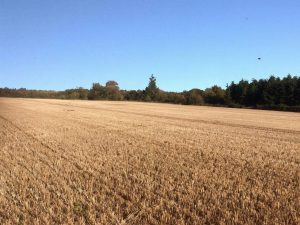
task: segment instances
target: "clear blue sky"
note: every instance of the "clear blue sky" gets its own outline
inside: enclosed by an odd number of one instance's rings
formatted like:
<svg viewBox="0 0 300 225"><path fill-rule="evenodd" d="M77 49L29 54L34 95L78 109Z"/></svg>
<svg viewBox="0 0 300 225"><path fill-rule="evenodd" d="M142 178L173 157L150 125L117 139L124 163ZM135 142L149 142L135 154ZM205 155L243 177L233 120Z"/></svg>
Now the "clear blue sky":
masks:
<svg viewBox="0 0 300 225"><path fill-rule="evenodd" d="M300 0L294 0L167 0L50 0L0 0L0 87L19 87L60 90L80 86L89 88L93 82L99 82L103 84L110 79L116 80L122 89L143 89L147 84L149 75L153 73L157 78L160 89L179 91L197 87L202 89L216 84L224 87L228 82L242 79L265 78L272 74L283 76L289 74L300 75ZM261 61L256 59L262 57Z"/></svg>

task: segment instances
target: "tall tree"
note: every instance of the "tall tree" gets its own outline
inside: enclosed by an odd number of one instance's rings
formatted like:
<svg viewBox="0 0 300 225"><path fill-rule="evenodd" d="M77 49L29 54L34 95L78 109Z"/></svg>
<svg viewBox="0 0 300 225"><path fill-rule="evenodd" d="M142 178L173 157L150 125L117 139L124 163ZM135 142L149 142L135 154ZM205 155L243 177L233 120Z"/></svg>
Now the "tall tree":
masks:
<svg viewBox="0 0 300 225"><path fill-rule="evenodd" d="M106 84L105 89L106 87L106 95L108 99L113 100L121 100L122 98L122 96L119 89L118 83L116 81L110 80L111 81L107 81Z"/></svg>
<svg viewBox="0 0 300 225"><path fill-rule="evenodd" d="M93 83L92 88L90 90L88 95L88 99L93 100L101 99L105 99L106 97L106 93L105 86L104 88L101 84L97 83Z"/></svg>
<svg viewBox="0 0 300 225"><path fill-rule="evenodd" d="M216 85L212 86L214 87L208 88L206 89L204 93L205 101L210 104L224 104L225 102L226 96L226 92L220 87Z"/></svg>
<svg viewBox="0 0 300 225"><path fill-rule="evenodd" d="M145 99L147 100L151 100L153 101L157 99L158 91L159 93L159 88L158 88L156 83L156 79L153 74L152 74L149 79L149 81L148 85L145 90Z"/></svg>

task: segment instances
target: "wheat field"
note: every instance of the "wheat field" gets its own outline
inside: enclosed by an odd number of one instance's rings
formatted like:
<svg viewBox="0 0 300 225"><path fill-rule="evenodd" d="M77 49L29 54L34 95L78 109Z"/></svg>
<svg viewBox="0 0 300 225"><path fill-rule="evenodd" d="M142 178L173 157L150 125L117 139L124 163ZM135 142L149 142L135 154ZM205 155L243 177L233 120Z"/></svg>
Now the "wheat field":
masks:
<svg viewBox="0 0 300 225"><path fill-rule="evenodd" d="M0 224L300 224L300 113L221 108L211 107L129 102L23 99L0 98Z"/></svg>

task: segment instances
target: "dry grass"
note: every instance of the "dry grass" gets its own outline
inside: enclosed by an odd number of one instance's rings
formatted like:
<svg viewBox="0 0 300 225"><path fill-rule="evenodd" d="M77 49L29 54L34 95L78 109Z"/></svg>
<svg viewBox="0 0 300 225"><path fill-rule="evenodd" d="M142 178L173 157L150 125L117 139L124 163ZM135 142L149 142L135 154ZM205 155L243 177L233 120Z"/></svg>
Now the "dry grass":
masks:
<svg viewBox="0 0 300 225"><path fill-rule="evenodd" d="M279 112L156 104L120 102L99 102L75 101L19 99L0 98L0 224L300 224L300 114L283 112Z"/></svg>

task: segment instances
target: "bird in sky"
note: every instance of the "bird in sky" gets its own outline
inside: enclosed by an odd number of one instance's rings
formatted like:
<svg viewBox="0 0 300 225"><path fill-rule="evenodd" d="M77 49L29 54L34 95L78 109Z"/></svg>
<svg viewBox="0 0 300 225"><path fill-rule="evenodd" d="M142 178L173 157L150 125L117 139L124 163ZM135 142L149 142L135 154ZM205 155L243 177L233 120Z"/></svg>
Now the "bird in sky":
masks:
<svg viewBox="0 0 300 225"><path fill-rule="evenodd" d="M261 60L260 56L259 58L256 59Z"/></svg>

